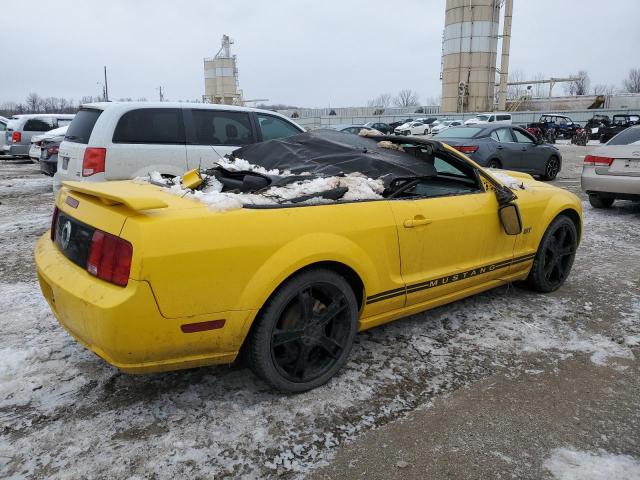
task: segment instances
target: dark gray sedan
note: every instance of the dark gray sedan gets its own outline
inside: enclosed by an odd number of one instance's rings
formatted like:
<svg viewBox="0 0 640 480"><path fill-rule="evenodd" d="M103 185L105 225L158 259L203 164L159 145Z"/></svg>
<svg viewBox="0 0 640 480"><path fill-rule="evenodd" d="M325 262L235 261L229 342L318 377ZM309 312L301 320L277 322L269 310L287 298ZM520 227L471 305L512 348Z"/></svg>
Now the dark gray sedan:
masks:
<svg viewBox="0 0 640 480"><path fill-rule="evenodd" d="M558 149L551 145L537 140L524 129L510 125L498 124L498 125L464 126L450 128L434 135L434 139L448 144L465 154L480 165L491 168L501 168L523 172L538 176L545 180L552 180L556 177L562 166L562 156Z"/></svg>

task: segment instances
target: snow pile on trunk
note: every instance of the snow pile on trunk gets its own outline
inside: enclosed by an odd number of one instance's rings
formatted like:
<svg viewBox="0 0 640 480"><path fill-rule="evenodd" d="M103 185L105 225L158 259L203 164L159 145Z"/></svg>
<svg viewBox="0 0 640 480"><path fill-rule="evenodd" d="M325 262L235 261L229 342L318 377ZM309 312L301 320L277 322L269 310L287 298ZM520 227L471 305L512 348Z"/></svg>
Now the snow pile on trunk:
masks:
<svg viewBox="0 0 640 480"><path fill-rule="evenodd" d="M522 190L526 189L524 183L519 179L497 170L493 169L487 169L493 177L508 187L512 189L522 189Z"/></svg>
<svg viewBox="0 0 640 480"><path fill-rule="evenodd" d="M243 208L244 206L269 205L289 205L293 204L308 205L330 203L334 201L323 197L323 192L339 189L346 189L345 193L340 197L340 201L349 201L381 199L384 188L384 182L380 179L371 179L357 172L342 176L320 177L296 181L283 186L273 186L259 193L245 193L223 192L223 185L215 176L202 174L205 186L196 190L186 189L181 186L181 177L175 177L171 179L164 178L157 172L151 172L148 177L140 177L136 180L148 181L152 183L167 186L170 192L182 197L193 198L206 204L214 211L229 211ZM222 167L230 171L250 171L267 175L275 175L284 177L293 175L288 171L268 170L241 159L230 161L226 159L217 163Z"/></svg>

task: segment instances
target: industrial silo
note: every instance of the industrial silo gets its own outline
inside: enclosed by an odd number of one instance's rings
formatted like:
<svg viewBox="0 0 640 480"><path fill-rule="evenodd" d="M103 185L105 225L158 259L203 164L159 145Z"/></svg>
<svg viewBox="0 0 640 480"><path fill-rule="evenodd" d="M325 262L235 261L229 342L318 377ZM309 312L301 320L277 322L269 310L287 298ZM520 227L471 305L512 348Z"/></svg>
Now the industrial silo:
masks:
<svg viewBox="0 0 640 480"><path fill-rule="evenodd" d="M205 93L203 100L210 103L229 104L242 104L242 93L238 86L238 79L237 60L235 55L231 55L230 46L233 42L226 34L222 38L222 46L214 58L204 58Z"/></svg>
<svg viewBox="0 0 640 480"><path fill-rule="evenodd" d="M496 69L496 62L501 0L446 0L445 27L443 37L442 82L442 112L472 112L493 110Z"/></svg>

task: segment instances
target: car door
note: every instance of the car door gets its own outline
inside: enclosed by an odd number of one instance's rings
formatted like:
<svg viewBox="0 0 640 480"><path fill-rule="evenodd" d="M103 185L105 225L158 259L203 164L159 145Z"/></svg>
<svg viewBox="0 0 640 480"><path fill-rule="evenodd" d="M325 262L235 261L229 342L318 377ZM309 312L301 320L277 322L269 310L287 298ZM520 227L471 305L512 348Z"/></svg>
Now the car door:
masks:
<svg viewBox="0 0 640 480"><path fill-rule="evenodd" d="M248 111L240 111L216 109L196 108L184 109L185 115L185 122L187 126L187 161L189 169L198 168L210 168L221 158L242 146L257 142L257 136Z"/></svg>
<svg viewBox="0 0 640 480"><path fill-rule="evenodd" d="M185 131L181 108L137 108L126 112L119 119L112 137L112 143L107 149L105 164L105 179L110 180L126 179L147 175L151 172L156 171L168 175L181 175L187 170L185 140Z"/></svg>
<svg viewBox="0 0 640 480"><path fill-rule="evenodd" d="M528 133L518 128L513 128L512 131L520 151L520 156L516 168L520 171L532 173L539 173L544 170L545 160L543 150L536 143L534 138Z"/></svg>
<svg viewBox="0 0 640 480"><path fill-rule="evenodd" d="M424 179L391 203L397 226L401 260L401 272L407 287L407 306L433 301L462 290L493 284L498 285L508 272L513 253L516 237L505 234L499 221L496 196L479 177L475 169L465 162L455 158L438 155L424 161L432 161L438 175Z"/></svg>
<svg viewBox="0 0 640 480"><path fill-rule="evenodd" d="M491 138L497 142L495 155L499 160L503 168L508 169L516 167L520 160L520 148L515 141L510 127L506 127L495 129L491 134Z"/></svg>

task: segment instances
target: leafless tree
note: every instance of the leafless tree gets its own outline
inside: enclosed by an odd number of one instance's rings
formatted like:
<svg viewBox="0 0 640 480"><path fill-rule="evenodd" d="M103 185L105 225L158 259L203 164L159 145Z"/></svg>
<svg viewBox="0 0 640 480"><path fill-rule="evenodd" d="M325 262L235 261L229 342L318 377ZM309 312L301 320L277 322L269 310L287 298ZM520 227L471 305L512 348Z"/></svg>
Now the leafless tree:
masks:
<svg viewBox="0 0 640 480"><path fill-rule="evenodd" d="M609 84L598 84L593 87L593 93L596 95L611 95L617 92L617 87L616 89L615 85Z"/></svg>
<svg viewBox="0 0 640 480"><path fill-rule="evenodd" d="M403 89L397 95L394 100L395 105L399 107L404 107L415 106L419 105L419 99L417 93L409 89Z"/></svg>
<svg viewBox="0 0 640 480"><path fill-rule="evenodd" d="M28 108L29 113L37 113L42 110L43 102L40 96L36 92L32 92L25 98L26 106L27 110Z"/></svg>
<svg viewBox="0 0 640 480"><path fill-rule="evenodd" d="M634 68L630 70L627 78L623 80L623 84L625 92L634 93L640 93L640 68Z"/></svg>
<svg viewBox="0 0 640 480"><path fill-rule="evenodd" d="M392 100L392 95L389 93L383 93L372 99L367 102L367 106L370 107L386 108L391 104Z"/></svg>
<svg viewBox="0 0 640 480"><path fill-rule="evenodd" d="M518 99L524 95L527 92L526 85L508 85L507 90L507 97L510 99ZM525 81L526 74L521 70L515 70L509 73L508 82L520 82Z"/></svg>
<svg viewBox="0 0 640 480"><path fill-rule="evenodd" d="M572 96L577 95L584 95L588 94L590 85L590 79L588 74L585 70L581 70L575 75L570 75L578 78L572 81L564 83L564 89L565 93Z"/></svg>

